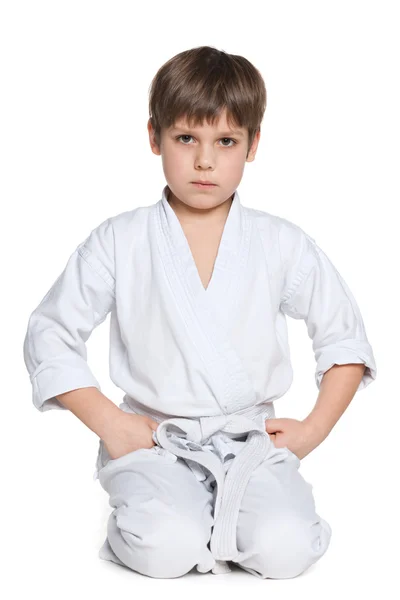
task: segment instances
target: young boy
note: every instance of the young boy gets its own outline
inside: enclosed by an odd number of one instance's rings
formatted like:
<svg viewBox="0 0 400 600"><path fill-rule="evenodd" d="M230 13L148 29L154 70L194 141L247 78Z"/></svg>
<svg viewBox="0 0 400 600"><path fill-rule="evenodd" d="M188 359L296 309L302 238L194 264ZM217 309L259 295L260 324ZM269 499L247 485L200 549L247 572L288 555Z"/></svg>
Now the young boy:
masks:
<svg viewBox="0 0 400 600"><path fill-rule="evenodd" d="M196 567L198 572L230 572L228 560L259 578L292 578L303 572L326 552L332 535L330 525L316 513L312 488L299 473L300 460L323 441L357 392L376 379L376 366L358 306L344 280L315 241L298 226L276 215L242 206L237 190L246 163L254 160L260 136L260 126L266 106L266 89L260 73L247 59L205 46L179 53L160 68L151 85L148 128L151 150L161 157L167 184L158 203L114 215L97 226L72 254L63 272L31 315L24 344L24 357L33 387L33 402L38 410L68 409L100 437L95 476L110 496L111 512L100 557L155 578L178 578ZM274 402L290 389L292 374L285 316L305 320L316 360L317 403L306 420L275 419ZM110 312L110 378L126 395L119 407L101 393L100 386L88 366L85 341Z"/></svg>

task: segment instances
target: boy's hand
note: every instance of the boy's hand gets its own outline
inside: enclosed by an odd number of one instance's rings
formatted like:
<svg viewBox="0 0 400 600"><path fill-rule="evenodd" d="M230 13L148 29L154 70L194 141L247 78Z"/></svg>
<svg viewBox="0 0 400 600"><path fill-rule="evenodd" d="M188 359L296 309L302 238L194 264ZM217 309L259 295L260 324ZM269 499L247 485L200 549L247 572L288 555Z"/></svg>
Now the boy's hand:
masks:
<svg viewBox="0 0 400 600"><path fill-rule="evenodd" d="M112 459L118 458L135 450L145 448L149 449L155 445L151 434L158 428L158 423L149 417L140 415L126 413L122 411L120 417L112 422L108 431L102 439L107 451Z"/></svg>
<svg viewBox="0 0 400 600"><path fill-rule="evenodd" d="M303 458L319 445L325 437L308 423L294 419L288 418L275 418L265 420L265 430L269 435L276 448L286 447L294 453L299 459Z"/></svg>

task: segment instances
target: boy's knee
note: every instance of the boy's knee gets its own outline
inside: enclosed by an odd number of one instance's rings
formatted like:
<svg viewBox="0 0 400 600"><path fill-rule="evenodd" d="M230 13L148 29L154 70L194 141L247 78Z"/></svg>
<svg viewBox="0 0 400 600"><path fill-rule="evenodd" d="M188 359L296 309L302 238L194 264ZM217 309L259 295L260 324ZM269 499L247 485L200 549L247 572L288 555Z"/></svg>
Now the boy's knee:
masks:
<svg viewBox="0 0 400 600"><path fill-rule="evenodd" d="M241 563L239 563L258 571L264 578L283 579L296 577L306 570L322 556L328 547L330 536L320 523L310 525L297 518L288 517L284 520L272 522L268 521L265 526L259 527L253 533L253 538L251 542L251 556Z"/></svg>
<svg viewBox="0 0 400 600"><path fill-rule="evenodd" d="M155 578L174 578L179 577L187 573L197 564L207 542L205 534L194 521L177 516L174 520L169 517L166 521L151 518L144 529L142 523L139 530L135 525L137 517L129 518L129 513L121 516L113 513L110 517L108 528L108 538L113 551L124 564L133 570L145 575Z"/></svg>

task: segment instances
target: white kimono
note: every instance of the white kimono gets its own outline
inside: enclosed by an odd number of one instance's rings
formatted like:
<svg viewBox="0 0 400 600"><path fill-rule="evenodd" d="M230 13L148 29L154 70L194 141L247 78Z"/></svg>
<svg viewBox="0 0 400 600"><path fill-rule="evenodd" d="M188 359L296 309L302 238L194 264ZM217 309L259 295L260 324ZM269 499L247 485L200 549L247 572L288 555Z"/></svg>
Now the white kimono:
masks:
<svg viewBox="0 0 400 600"><path fill-rule="evenodd" d="M293 377L288 340L286 316L305 321L316 359L315 381L318 389L324 373L335 364L364 363L366 368L359 391L376 379L376 365L358 306L345 281L313 239L294 223L264 211L244 207L236 190L224 229L210 284L204 289L182 227L167 199L168 189L166 185L157 204L130 210L109 218L96 227L71 255L64 270L30 317L24 345L24 357L33 387L33 402L38 410L65 409L55 396L71 390L91 386L100 387L88 364L85 344L91 333L111 311L109 364L111 380L126 393L120 409L148 416L161 423L153 436L158 452L167 452L183 459L200 481L209 476L216 482L215 521L211 550L218 563L240 557L234 538L235 521L247 481L271 450L271 441L265 430L265 419L275 416L273 403L289 390ZM244 448L236 458L232 443L240 438ZM102 466L99 447L95 478ZM277 457L290 451L282 448L274 450Z"/></svg>

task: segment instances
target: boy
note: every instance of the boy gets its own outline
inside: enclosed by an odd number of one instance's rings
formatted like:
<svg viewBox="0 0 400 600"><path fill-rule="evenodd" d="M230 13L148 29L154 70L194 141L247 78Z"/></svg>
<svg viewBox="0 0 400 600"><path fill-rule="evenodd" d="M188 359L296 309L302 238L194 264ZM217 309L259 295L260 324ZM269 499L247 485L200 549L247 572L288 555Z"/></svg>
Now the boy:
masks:
<svg viewBox="0 0 400 600"><path fill-rule="evenodd" d="M199 572L228 573L228 560L259 578L294 578L326 553L331 537L330 525L316 513L311 485L299 474L300 460L323 441L355 394L376 379L376 366L358 306L344 280L314 240L295 224L266 212L243 207L237 191L245 164L255 159L266 102L266 88L258 70L247 59L205 46L179 53L160 68L151 85L148 130L152 152L161 156L167 184L158 203L117 214L98 225L70 257L63 272L30 317L23 353L33 388L33 403L39 410L68 409L100 437L95 476L110 496L111 513L100 557L154 578L180 577L195 567ZM315 408L305 420L275 419L274 401L285 394L293 381L285 316L305 320L316 358L316 383L320 393ZM110 312L110 378L126 394L119 408L103 394L87 363L85 341Z"/></svg>

